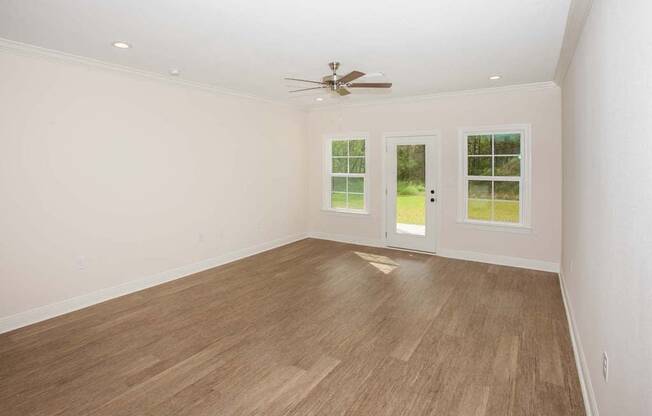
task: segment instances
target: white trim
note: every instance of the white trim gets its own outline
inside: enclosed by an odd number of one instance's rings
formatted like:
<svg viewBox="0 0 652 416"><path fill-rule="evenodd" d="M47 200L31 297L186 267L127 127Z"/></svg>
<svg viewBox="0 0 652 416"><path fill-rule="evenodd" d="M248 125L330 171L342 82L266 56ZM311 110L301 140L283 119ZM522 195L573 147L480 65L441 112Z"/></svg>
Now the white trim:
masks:
<svg viewBox="0 0 652 416"><path fill-rule="evenodd" d="M79 64L110 71L117 71L125 74L176 85L205 91L220 95L226 95L284 106L305 111L305 106L295 103L272 99L226 88L207 83L192 81L177 77L173 77L168 74L158 73L112 63L77 55L2 38L0 38L0 51L18 53L24 55L33 56L70 63Z"/></svg>
<svg viewBox="0 0 652 416"><path fill-rule="evenodd" d="M576 366L580 382L585 410L586 416L599 416L599 413L596 400L595 395L590 378L587 364L578 329L575 321L573 309L567 291L565 281L565 273L560 269L559 277L561 292L567 318Z"/></svg>
<svg viewBox="0 0 652 416"><path fill-rule="evenodd" d="M484 230L503 231L508 230L513 231L519 228L524 232L531 232L532 216L531 196L532 192L532 151L533 141L531 124L523 123L521 124L493 125L489 126L463 127L458 129L458 189L457 212L457 222ZM474 178L466 175L468 162L467 157L467 136L474 134L499 134L502 133L521 133L521 174L518 180L520 184L520 223L516 224L490 221L473 220L467 219L467 205L468 191L467 180ZM490 181L504 180L513 181L512 177L499 177L491 176L484 179Z"/></svg>
<svg viewBox="0 0 652 416"><path fill-rule="evenodd" d="M339 209L323 208L323 207L319 209L323 213L329 215L334 215L340 217L347 217L358 218L371 217L371 214L367 211L365 212L357 210L349 210Z"/></svg>
<svg viewBox="0 0 652 416"><path fill-rule="evenodd" d="M313 104L306 109L310 112L315 112L327 110L331 110L335 108L344 108L361 107L399 103L411 103L421 101L435 100L445 98L461 96L491 94L507 92L532 91L551 89L558 89L559 87L555 82L550 81L510 85L506 86L482 88L466 90L458 90L428 94L414 95L373 100L361 102L347 102L339 101L336 103L328 105L319 105Z"/></svg>
<svg viewBox="0 0 652 416"><path fill-rule="evenodd" d="M365 246L387 248L382 240L378 239L359 237L347 235L326 233L324 232L314 231L308 233L308 238L318 239L332 241L350 244L361 245Z"/></svg>
<svg viewBox="0 0 652 416"><path fill-rule="evenodd" d="M388 132L383 132L383 139L389 138L391 137L395 138L406 137L416 137L431 136L435 136L440 137L442 132L438 129L433 129L429 130L418 130L410 131Z"/></svg>
<svg viewBox="0 0 652 416"><path fill-rule="evenodd" d="M469 220L457 220L456 223L462 226L478 230L485 231L495 231L508 232L520 234L528 234L532 232L532 227L523 225L498 222L479 221Z"/></svg>
<svg viewBox="0 0 652 416"><path fill-rule="evenodd" d="M540 260L517 257L490 254L459 250L441 249L438 253L440 256L462 260L478 262L505 266L529 269L533 270L558 273L560 268L560 264L556 262L552 262Z"/></svg>
<svg viewBox="0 0 652 416"><path fill-rule="evenodd" d="M334 208L322 207L321 209L324 213L333 214L339 216L349 216L354 217L367 216L371 216L368 210L345 209L343 208Z"/></svg>
<svg viewBox="0 0 652 416"><path fill-rule="evenodd" d="M568 14L566 22L563 40L559 55L554 77L554 81L561 86L572 61L584 27L592 6L592 0L571 0Z"/></svg>
<svg viewBox="0 0 652 416"><path fill-rule="evenodd" d="M138 280L128 282L117 286L106 288L86 294L29 310L5 317L0 318L0 333L6 332L74 311L102 302L187 276L266 251L306 238L305 233L299 233L228 253L215 257L155 274Z"/></svg>
<svg viewBox="0 0 652 416"><path fill-rule="evenodd" d="M387 196L386 192L387 188L386 165L387 137L433 136L437 136L437 165L438 169L437 174L437 186L438 190L437 201L438 207L436 217L436 229L441 231L441 219L442 195L442 156L441 145L442 139L441 130L437 129L431 129L429 130L399 131L400 132L383 132L381 143L382 144L381 169L383 173L381 176L382 180L381 187L381 206L383 207L381 211L381 233L383 246L387 246L387 240L385 237L387 230L386 222L387 224L386 202ZM435 253L438 251L439 243L438 235L436 241Z"/></svg>
<svg viewBox="0 0 652 416"><path fill-rule="evenodd" d="M436 255L441 257L492 264L548 272L559 273L560 263L516 257L504 256L482 253L444 249L439 249L437 253L420 252L424 254ZM398 249L393 247L388 247L382 239L364 238L347 235L334 234L316 231L308 232L308 238L313 238L366 246L393 249Z"/></svg>
<svg viewBox="0 0 652 416"><path fill-rule="evenodd" d="M321 210L327 212L336 214L361 215L370 215L370 202L369 198L370 192L369 157L369 145L370 141L368 132L351 132L347 133L327 134L323 135L322 162L322 197ZM331 153L332 147L332 142L338 140L353 140L356 139L363 139L365 143L364 164L365 162L365 173L361 174L348 174L332 173L332 157ZM364 178L364 209L361 210L353 209L332 208L330 205L331 201L331 176L354 177L359 177ZM348 158L351 156L344 156Z"/></svg>
<svg viewBox="0 0 652 416"><path fill-rule="evenodd" d="M2 38L0 38L0 50L68 62L87 65L108 70L117 71L137 76L216 93L244 98L285 106L304 111L318 111L336 108L344 108L386 104L390 103L419 101L466 95L474 95L516 91L528 91L558 88L556 82L550 81L466 90L459 90L435 93L380 99L370 101L346 103L340 100L332 105L314 104L302 104L269 98L216 86L211 84L192 81L171 77L167 74L147 71L77 55Z"/></svg>

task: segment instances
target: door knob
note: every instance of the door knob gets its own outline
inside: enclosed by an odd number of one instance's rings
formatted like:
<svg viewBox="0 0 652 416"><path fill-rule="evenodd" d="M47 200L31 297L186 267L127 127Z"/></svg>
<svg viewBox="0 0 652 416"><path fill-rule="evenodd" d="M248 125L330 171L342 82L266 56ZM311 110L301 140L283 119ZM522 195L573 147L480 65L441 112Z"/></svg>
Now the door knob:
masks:
<svg viewBox="0 0 652 416"><path fill-rule="evenodd" d="M435 202L435 198L430 198L430 202Z"/></svg>
<svg viewBox="0 0 652 416"><path fill-rule="evenodd" d="M433 194L436 192L433 190L431 190L430 193Z"/></svg>

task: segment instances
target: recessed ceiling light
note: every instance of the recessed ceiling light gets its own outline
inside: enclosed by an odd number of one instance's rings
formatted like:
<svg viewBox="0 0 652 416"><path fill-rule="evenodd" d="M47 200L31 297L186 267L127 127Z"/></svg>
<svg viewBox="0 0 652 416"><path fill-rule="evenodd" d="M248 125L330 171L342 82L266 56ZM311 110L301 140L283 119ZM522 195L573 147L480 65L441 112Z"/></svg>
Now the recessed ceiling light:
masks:
<svg viewBox="0 0 652 416"><path fill-rule="evenodd" d="M502 76L498 75L492 75L494 76L490 76L489 79L492 80L498 80L502 78Z"/></svg>
<svg viewBox="0 0 652 416"><path fill-rule="evenodd" d="M174 68L172 68L172 70L171 68L169 72L170 74L170 75L174 76L178 76L180 75L180 71L178 69Z"/></svg>
<svg viewBox="0 0 652 416"><path fill-rule="evenodd" d="M323 101L323 98L322 97L318 97L314 99L317 101Z"/></svg>
<svg viewBox="0 0 652 416"><path fill-rule="evenodd" d="M120 49L127 49L131 48L131 45L125 42L121 41L117 41L112 43L113 46Z"/></svg>

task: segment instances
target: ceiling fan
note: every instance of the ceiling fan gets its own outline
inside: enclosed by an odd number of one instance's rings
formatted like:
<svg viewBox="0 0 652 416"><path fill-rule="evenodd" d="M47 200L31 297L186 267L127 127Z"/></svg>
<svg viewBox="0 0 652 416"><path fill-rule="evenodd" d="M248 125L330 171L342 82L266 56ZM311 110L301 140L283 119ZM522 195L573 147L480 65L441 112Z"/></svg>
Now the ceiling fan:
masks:
<svg viewBox="0 0 652 416"><path fill-rule="evenodd" d="M293 78L284 78L287 80L297 81L315 84L319 84L319 86L290 91L290 93L321 89L328 89L342 96L351 95L350 88L391 88L392 83L358 83L352 82L366 75L365 73L358 71L353 71L346 75L340 76L336 73L341 63L337 62L332 62L328 64L332 71L332 75L327 75L322 78L322 81L316 81Z"/></svg>

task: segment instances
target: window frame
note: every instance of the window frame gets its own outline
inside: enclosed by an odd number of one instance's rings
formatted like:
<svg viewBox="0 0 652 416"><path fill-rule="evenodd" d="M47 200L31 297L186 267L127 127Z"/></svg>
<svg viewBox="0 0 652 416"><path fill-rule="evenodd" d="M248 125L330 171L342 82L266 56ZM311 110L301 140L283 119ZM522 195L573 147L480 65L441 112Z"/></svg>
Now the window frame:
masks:
<svg viewBox="0 0 652 416"><path fill-rule="evenodd" d="M369 213L369 158L369 142L367 133L358 133L354 132L345 134L330 134L324 136L323 165L323 181L322 210L339 214L368 215ZM363 140L365 149L364 155L365 173L332 173L332 142L341 140ZM364 209L338 208L332 208L331 203L332 177L344 177L363 178L364 186L363 192L364 204Z"/></svg>
<svg viewBox="0 0 652 416"><path fill-rule="evenodd" d="M458 222L482 229L502 231L525 232L531 231L531 124L514 124L495 126L473 127L459 129L459 159ZM468 175L468 137L475 135L513 134L517 133L521 135L521 166L519 178L508 176L504 177L498 176L480 176ZM468 218L468 184L470 180L501 181L512 181L519 182L519 223L481 220ZM492 160L495 155L492 150Z"/></svg>

